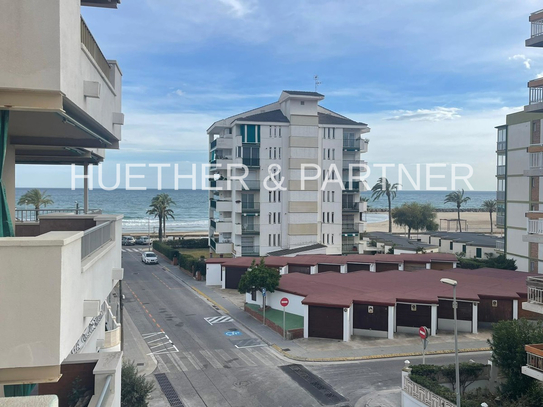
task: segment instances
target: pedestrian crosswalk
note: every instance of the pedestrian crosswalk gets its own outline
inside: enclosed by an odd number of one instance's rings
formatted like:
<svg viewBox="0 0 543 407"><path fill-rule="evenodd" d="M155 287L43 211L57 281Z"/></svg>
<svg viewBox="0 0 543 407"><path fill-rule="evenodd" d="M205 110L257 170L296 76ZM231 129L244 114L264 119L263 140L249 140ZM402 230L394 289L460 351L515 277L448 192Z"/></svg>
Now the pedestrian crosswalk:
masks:
<svg viewBox="0 0 543 407"><path fill-rule="evenodd" d="M146 248L124 248L123 247L122 252L130 252L139 253L149 250Z"/></svg>
<svg viewBox="0 0 543 407"><path fill-rule="evenodd" d="M167 373L178 371L188 372L191 371L199 371L209 369L225 369L264 366L270 367L283 364L268 348L254 348L252 349L233 349L229 350L225 349L183 351L182 349L178 352L155 354L160 372Z"/></svg>
<svg viewBox="0 0 543 407"><path fill-rule="evenodd" d="M234 320L229 316L216 316L214 317L209 317L203 318L211 325L222 323L231 322Z"/></svg>

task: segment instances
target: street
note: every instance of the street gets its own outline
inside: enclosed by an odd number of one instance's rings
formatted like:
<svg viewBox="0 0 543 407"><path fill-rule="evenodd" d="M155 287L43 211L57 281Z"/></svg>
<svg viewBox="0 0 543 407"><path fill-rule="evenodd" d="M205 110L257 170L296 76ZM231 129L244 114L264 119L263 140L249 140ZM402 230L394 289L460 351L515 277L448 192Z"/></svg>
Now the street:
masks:
<svg viewBox="0 0 543 407"><path fill-rule="evenodd" d="M123 250L125 307L158 363L154 376L171 406L318 406L322 405L398 407L403 360L389 359L344 363L302 363L286 359L275 351L217 307L204 300L181 280L160 265L142 264L140 251L134 248ZM427 357L427 363L454 363L454 355ZM485 364L489 353L461 355L461 361L472 359ZM151 399L151 405L168 405ZM410 358L411 363L420 363L420 358Z"/></svg>

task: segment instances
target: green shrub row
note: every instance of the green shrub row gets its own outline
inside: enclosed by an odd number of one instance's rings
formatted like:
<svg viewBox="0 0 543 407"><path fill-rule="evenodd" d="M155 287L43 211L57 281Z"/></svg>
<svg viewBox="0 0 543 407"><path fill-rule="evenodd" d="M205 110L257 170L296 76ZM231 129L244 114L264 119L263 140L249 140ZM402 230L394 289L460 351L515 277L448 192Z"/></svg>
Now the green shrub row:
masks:
<svg viewBox="0 0 543 407"><path fill-rule="evenodd" d="M456 396L454 392L438 383L437 381L427 376L418 375L412 373L409 377L412 381L424 387L433 393L445 399L454 403L456 402Z"/></svg>
<svg viewBox="0 0 543 407"><path fill-rule="evenodd" d="M189 239L182 238L184 239L175 239L167 242L167 244L174 248L185 248L189 249L208 248L209 244L208 238L203 238L197 239L187 238Z"/></svg>
<svg viewBox="0 0 543 407"><path fill-rule="evenodd" d="M156 240L154 241L153 242L153 249L161 253L168 258L168 259L173 260L174 257L178 257L179 255L179 251L164 243L157 240Z"/></svg>

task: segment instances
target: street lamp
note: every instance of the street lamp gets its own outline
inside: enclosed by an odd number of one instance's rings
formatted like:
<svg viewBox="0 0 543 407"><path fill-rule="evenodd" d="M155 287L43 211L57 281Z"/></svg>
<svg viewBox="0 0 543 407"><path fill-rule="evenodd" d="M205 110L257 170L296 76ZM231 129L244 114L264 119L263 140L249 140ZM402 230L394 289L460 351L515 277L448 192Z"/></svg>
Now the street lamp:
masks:
<svg viewBox="0 0 543 407"><path fill-rule="evenodd" d="M459 384L460 384L459 375L458 345L457 315L457 308L456 293L457 281L447 278L441 278L440 282L449 285L453 287L453 303L454 327L455 349L455 359L456 381L456 387L455 385L456 393L456 403L457 407L461 407L460 389Z"/></svg>

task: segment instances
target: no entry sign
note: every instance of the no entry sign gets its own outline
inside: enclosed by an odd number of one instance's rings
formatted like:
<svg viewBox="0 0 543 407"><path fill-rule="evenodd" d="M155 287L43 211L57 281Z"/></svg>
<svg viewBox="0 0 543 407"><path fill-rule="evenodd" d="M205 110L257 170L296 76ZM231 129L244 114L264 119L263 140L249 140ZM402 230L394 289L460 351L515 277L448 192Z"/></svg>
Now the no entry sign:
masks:
<svg viewBox="0 0 543 407"><path fill-rule="evenodd" d="M426 339L428 336L428 328L424 327L426 326L421 326L419 329L419 335L421 338L422 339Z"/></svg>
<svg viewBox="0 0 543 407"><path fill-rule="evenodd" d="M288 298L284 297L280 300L280 305L284 307L285 307L289 305L289 301Z"/></svg>

